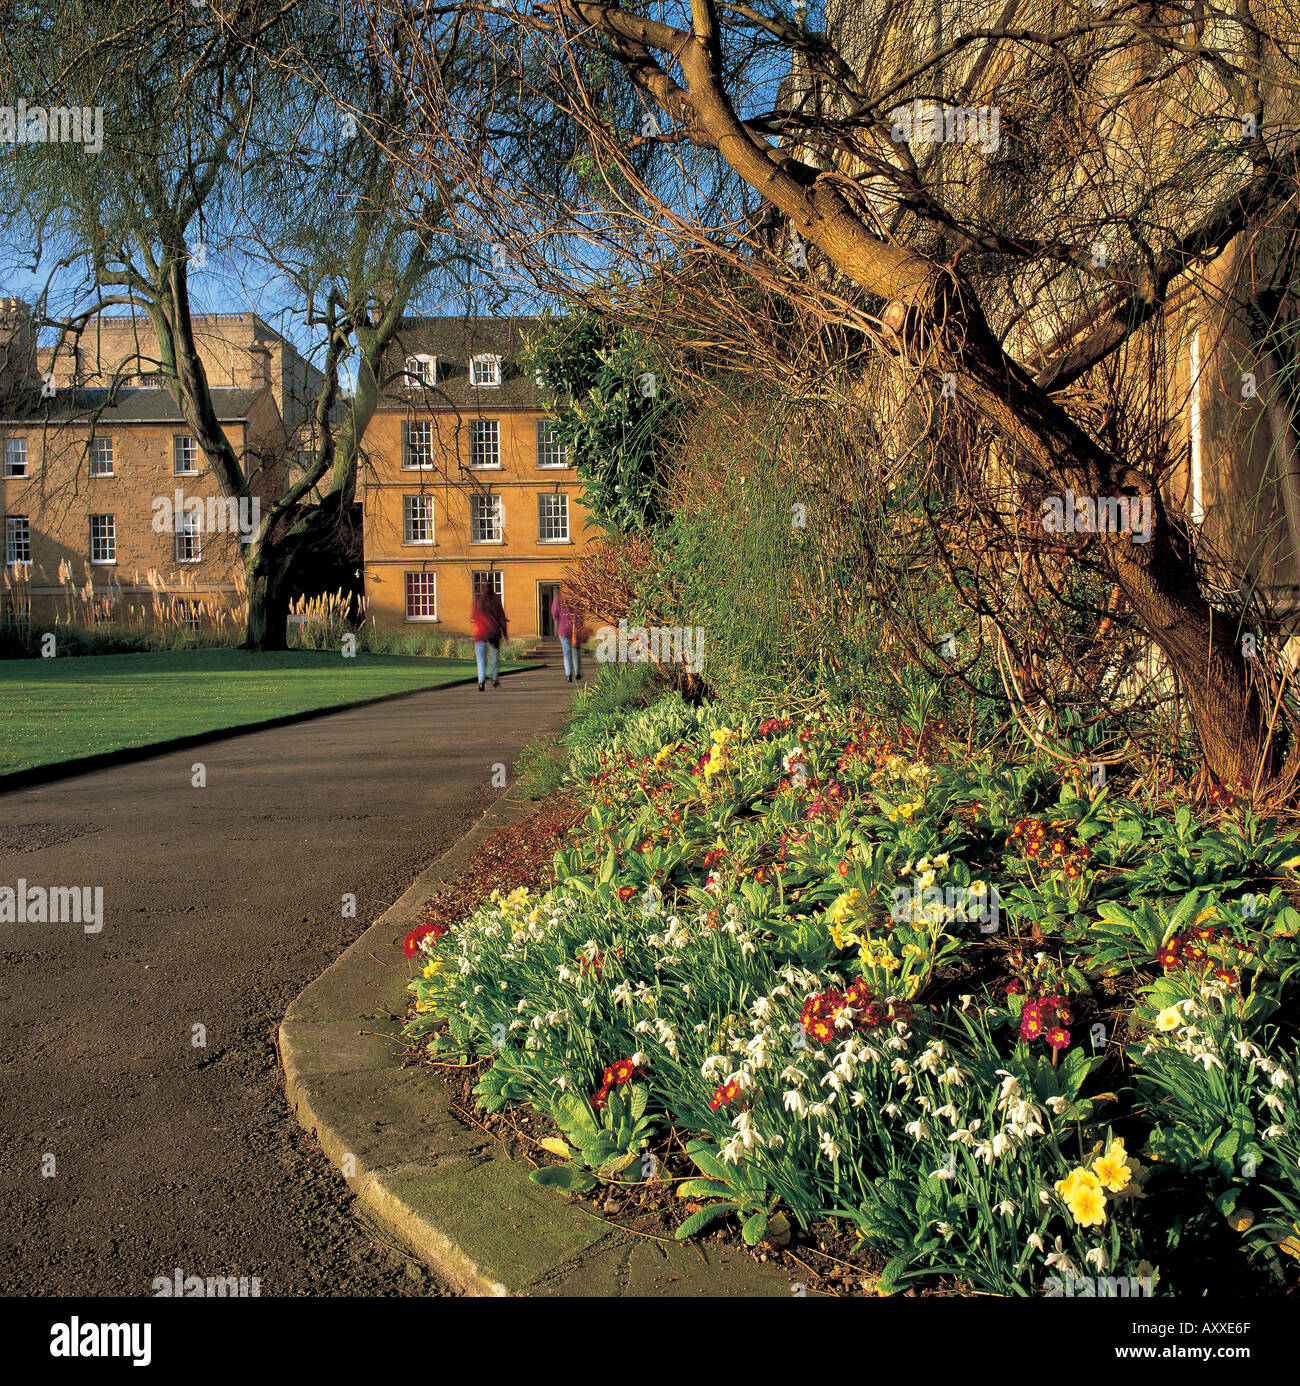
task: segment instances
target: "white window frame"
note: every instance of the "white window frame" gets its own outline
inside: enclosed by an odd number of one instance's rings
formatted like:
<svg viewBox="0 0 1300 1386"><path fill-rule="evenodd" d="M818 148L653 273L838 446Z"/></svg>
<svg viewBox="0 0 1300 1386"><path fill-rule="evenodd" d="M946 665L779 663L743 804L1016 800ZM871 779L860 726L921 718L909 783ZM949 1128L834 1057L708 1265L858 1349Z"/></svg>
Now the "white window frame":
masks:
<svg viewBox="0 0 1300 1386"><path fill-rule="evenodd" d="M566 446L554 439L552 431L556 420L548 418L537 419L537 465L541 468L569 468L568 451ZM550 455L558 456L559 460L546 460ZM547 436L543 437L544 429Z"/></svg>
<svg viewBox="0 0 1300 1386"><path fill-rule="evenodd" d="M188 435L173 435L173 476L190 476L199 474L199 449L196 437ZM192 467L181 469L182 460L193 463Z"/></svg>
<svg viewBox="0 0 1300 1386"><path fill-rule="evenodd" d="M472 386L483 388L498 388L501 383L501 370L502 356L484 353L472 357L470 363L470 382Z"/></svg>
<svg viewBox="0 0 1300 1386"><path fill-rule="evenodd" d="M472 570L472 595L477 596L488 590L494 591L499 598L504 596L504 574L502 570L493 569L491 570ZM491 579L490 583L481 582L481 579Z"/></svg>
<svg viewBox="0 0 1300 1386"><path fill-rule="evenodd" d="M416 494L403 494L402 501L403 544L417 546L434 546L436 542L436 525L433 500L433 496L422 493ZM428 537L420 538L411 537L417 526L426 526ZM414 513L417 509L427 513L418 514ZM420 502L418 508L414 502Z"/></svg>
<svg viewBox="0 0 1300 1386"><path fill-rule="evenodd" d="M501 451L501 436L500 419L473 419L469 421L469 467L475 470L498 470L502 468ZM485 454L495 459L487 462L475 459L484 455L485 443L491 449Z"/></svg>
<svg viewBox="0 0 1300 1386"><path fill-rule="evenodd" d="M112 436L97 435L91 439L90 450L90 476L114 476L114 451ZM106 461L107 467L102 466Z"/></svg>
<svg viewBox="0 0 1300 1386"><path fill-rule="evenodd" d="M437 384L437 356L417 353L406 357L404 365L406 387L433 386Z"/></svg>
<svg viewBox="0 0 1300 1386"><path fill-rule="evenodd" d="M570 534L568 494L563 492L538 492L538 543L568 543ZM560 502L558 507L562 521L563 534L547 534L543 515L548 502ZM554 517L552 517L552 527L559 528Z"/></svg>
<svg viewBox="0 0 1300 1386"><path fill-rule="evenodd" d="M183 598L178 600L176 611L183 628L197 632L201 627L202 607L200 600Z"/></svg>
<svg viewBox="0 0 1300 1386"><path fill-rule="evenodd" d="M502 496L496 493L486 494L474 493L470 498L470 544L492 544L499 545L504 543L504 510ZM480 532L480 526L486 522L490 522L495 530L495 537L486 538L476 537ZM492 512L490 516L477 514L484 502L490 503Z"/></svg>
<svg viewBox="0 0 1300 1386"><path fill-rule="evenodd" d="M403 423L402 434L402 470L432 470L434 466L433 456L434 438L433 424L432 420L408 420ZM412 434L417 428L427 437L427 457L423 461L412 462L412 457L417 455L412 448Z"/></svg>
<svg viewBox="0 0 1300 1386"><path fill-rule="evenodd" d="M26 436L5 438L4 474L5 478L24 478L30 476L28 441Z"/></svg>
<svg viewBox="0 0 1300 1386"><path fill-rule="evenodd" d="M89 516L90 543L89 547L90 561L92 565L110 566L116 564L115 514L96 514ZM98 542L106 547L107 557L96 557L96 521L107 522L102 525Z"/></svg>
<svg viewBox="0 0 1300 1386"><path fill-rule="evenodd" d="M437 576L435 572L415 571L408 570L404 574L404 604L405 620L409 622L434 622L438 621L437 610ZM426 585L432 597L432 614L411 615L412 600L411 582L413 578Z"/></svg>
<svg viewBox="0 0 1300 1386"><path fill-rule="evenodd" d="M6 516L5 533L5 567L31 564L31 530L29 518L24 515ZM15 552L20 546L26 550L26 557L15 556Z"/></svg>
<svg viewBox="0 0 1300 1386"><path fill-rule="evenodd" d="M184 509L176 516L175 527L175 552L177 564L189 564L200 562L202 556L201 523L199 515L194 510Z"/></svg>

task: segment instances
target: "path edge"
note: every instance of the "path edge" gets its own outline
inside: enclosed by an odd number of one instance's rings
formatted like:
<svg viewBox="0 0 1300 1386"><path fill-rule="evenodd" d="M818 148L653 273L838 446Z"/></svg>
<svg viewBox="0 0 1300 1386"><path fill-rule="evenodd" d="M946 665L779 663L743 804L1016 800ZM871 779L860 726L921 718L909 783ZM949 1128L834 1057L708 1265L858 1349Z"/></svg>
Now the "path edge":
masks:
<svg viewBox="0 0 1300 1386"><path fill-rule="evenodd" d="M411 1250L443 1279L468 1296L548 1295L618 1297L626 1295L789 1296L789 1276L736 1250L641 1240L529 1180L527 1165L481 1139L452 1112L444 1087L432 1071L402 1062L408 1046L402 1036L411 970L402 953L400 940L418 921L424 901L450 883L493 829L531 817L541 805L505 794L449 850L417 876L409 889L292 1002L276 1034L286 1100L302 1128L313 1137L375 1224Z"/></svg>

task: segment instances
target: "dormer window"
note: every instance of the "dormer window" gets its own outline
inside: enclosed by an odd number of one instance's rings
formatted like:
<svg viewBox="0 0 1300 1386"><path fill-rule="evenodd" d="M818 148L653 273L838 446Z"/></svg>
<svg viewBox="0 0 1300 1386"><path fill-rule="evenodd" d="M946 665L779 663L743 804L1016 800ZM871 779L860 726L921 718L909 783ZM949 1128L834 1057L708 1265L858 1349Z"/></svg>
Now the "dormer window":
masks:
<svg viewBox="0 0 1300 1386"><path fill-rule="evenodd" d="M407 357L405 363L405 374L408 385L416 386L420 385L431 386L437 384L437 357L429 355L413 355Z"/></svg>
<svg viewBox="0 0 1300 1386"><path fill-rule="evenodd" d="M501 357L493 355L480 355L472 358L470 364L471 386L494 387L501 385L500 375Z"/></svg>

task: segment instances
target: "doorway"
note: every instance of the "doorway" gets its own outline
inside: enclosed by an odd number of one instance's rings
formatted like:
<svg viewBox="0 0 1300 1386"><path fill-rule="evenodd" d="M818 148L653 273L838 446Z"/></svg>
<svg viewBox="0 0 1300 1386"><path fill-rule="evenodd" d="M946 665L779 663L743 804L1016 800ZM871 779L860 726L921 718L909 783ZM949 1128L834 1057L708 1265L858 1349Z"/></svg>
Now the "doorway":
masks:
<svg viewBox="0 0 1300 1386"><path fill-rule="evenodd" d="M557 639L556 624L551 610L553 602L561 589L561 584L557 582L538 582L539 620L538 627L540 638Z"/></svg>

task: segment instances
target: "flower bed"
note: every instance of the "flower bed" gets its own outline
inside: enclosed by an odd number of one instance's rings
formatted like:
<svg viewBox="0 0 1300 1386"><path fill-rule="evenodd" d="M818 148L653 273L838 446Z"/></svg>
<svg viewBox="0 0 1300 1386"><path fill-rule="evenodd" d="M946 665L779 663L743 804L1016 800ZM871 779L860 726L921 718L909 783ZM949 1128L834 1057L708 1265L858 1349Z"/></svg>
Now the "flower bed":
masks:
<svg viewBox="0 0 1300 1386"><path fill-rule="evenodd" d="M1293 836L1237 807L1221 790L1204 812L1156 813L1090 781L1086 766L957 763L934 732L920 746L839 713L814 722L726 726L722 710L667 701L628 718L606 750L574 755L587 815L556 853L551 887L496 897L441 935L424 937L411 1032L438 1054L489 1063L474 1091L488 1112L523 1103L551 1117L558 1131L543 1144L558 1160L533 1177L571 1192L657 1179L668 1137L696 1166L677 1189L691 1208L679 1237L735 1217L747 1244L772 1249L778 1228L822 1236L829 1222L852 1228L859 1248L885 1261L878 1286L889 1293L913 1282L1003 1294L1058 1293L1065 1278L1136 1278L1142 1293L1199 1292L1213 1280L1291 1283L1300 1240L1300 1158L1293 1009L1300 919L1289 898L1300 850Z"/></svg>

